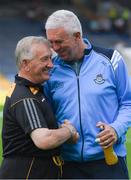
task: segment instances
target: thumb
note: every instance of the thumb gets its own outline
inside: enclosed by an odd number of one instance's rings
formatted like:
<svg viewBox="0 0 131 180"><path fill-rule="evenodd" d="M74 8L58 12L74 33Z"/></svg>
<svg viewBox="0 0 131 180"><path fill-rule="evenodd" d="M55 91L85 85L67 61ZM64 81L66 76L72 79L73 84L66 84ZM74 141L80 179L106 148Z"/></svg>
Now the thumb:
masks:
<svg viewBox="0 0 131 180"><path fill-rule="evenodd" d="M70 123L69 120L65 119L64 122L64 124L69 124Z"/></svg>
<svg viewBox="0 0 131 180"><path fill-rule="evenodd" d="M100 128L101 130L105 128L105 123L104 123L100 121L96 124L96 127Z"/></svg>

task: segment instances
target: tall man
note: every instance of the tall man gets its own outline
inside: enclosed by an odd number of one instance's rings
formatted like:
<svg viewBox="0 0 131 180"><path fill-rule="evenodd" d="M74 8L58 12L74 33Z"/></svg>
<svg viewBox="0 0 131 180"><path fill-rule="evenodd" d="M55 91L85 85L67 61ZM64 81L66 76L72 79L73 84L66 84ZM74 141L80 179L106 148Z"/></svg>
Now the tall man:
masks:
<svg viewBox="0 0 131 180"><path fill-rule="evenodd" d="M64 167L63 178L71 178L78 179L76 178L97 179L128 179L128 172L126 162L125 136L128 129L131 125L131 87L129 83L129 79L125 63L123 58L118 51L110 49L95 47L86 39L82 39L82 29L81 24L77 16L73 12L65 10L58 10L49 16L45 25L46 33L47 37L51 44L54 51L58 54L54 59L54 67L52 71L50 80L46 83L45 90L46 94L50 97L55 114L59 124L63 123L63 119L67 118L73 124L80 134L80 138L78 142L69 146L68 144L64 144L62 152L65 162ZM119 159L117 164L110 166L105 163L104 157L103 148L107 148L112 145L114 145L114 149ZM99 138L99 144L95 142L95 138ZM104 128L103 131L99 131L101 126Z"/></svg>

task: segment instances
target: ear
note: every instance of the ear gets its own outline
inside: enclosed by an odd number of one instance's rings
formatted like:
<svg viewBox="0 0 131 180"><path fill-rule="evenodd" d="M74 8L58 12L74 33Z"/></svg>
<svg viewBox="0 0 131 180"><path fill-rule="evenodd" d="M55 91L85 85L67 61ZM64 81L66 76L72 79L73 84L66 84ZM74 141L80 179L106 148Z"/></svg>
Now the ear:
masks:
<svg viewBox="0 0 131 180"><path fill-rule="evenodd" d="M80 32L77 32L72 35L77 39L80 39L81 37Z"/></svg>
<svg viewBox="0 0 131 180"><path fill-rule="evenodd" d="M29 60L26 60L26 59L22 61L22 66L25 70L26 71L30 71L29 64Z"/></svg>

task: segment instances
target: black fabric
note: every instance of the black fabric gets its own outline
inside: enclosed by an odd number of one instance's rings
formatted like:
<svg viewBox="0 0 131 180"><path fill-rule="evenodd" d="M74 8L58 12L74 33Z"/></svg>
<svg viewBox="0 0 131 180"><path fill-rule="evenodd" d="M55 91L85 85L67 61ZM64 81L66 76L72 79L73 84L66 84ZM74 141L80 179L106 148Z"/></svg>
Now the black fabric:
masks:
<svg viewBox="0 0 131 180"><path fill-rule="evenodd" d="M57 128L57 125L55 119L48 102L43 94L42 89L40 84L34 84L31 82L23 78L16 76L15 83L16 81L16 86L11 96L6 98L6 102L4 107L3 122L2 136L3 148L3 156L5 157L9 157L13 155L17 155L31 157L31 156L44 157L50 157L50 156L59 154L60 150L59 148L56 148L52 150L41 150L36 147L30 137L30 134L33 129L41 128L45 128L47 127L53 129ZM37 88L35 89L39 91L35 94L33 94L30 89L30 87Z"/></svg>
<svg viewBox="0 0 131 180"><path fill-rule="evenodd" d="M63 179L129 179L129 177L126 163L125 158L119 157L119 160L117 164L110 166L106 164L104 159L102 160L98 160L87 162L80 163L78 162L65 162L63 168Z"/></svg>
<svg viewBox="0 0 131 180"><path fill-rule="evenodd" d="M93 46L93 50L94 50L98 53L100 53L106 56L110 59L111 59L114 51L113 49L101 48L102 47Z"/></svg>
<svg viewBox="0 0 131 180"><path fill-rule="evenodd" d="M90 51L91 53L92 47L88 49L85 49L84 51L84 55L89 55Z"/></svg>
<svg viewBox="0 0 131 180"><path fill-rule="evenodd" d="M15 156L17 157L12 157L6 158L3 160L0 172L0 179L57 179L60 173L60 171L59 167L55 165L52 159L47 159L28 157L19 157Z"/></svg>

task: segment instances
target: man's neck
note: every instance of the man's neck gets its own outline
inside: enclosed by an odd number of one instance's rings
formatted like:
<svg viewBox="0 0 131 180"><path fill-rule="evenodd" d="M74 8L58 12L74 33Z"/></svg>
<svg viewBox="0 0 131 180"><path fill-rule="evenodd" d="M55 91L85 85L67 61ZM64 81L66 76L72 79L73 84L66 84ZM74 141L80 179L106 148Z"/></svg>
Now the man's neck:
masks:
<svg viewBox="0 0 131 180"><path fill-rule="evenodd" d="M78 49L77 54L76 58L77 57L76 59L77 61L82 59L84 55L84 51L87 47L88 45L83 42L85 41L82 41L79 46Z"/></svg>

